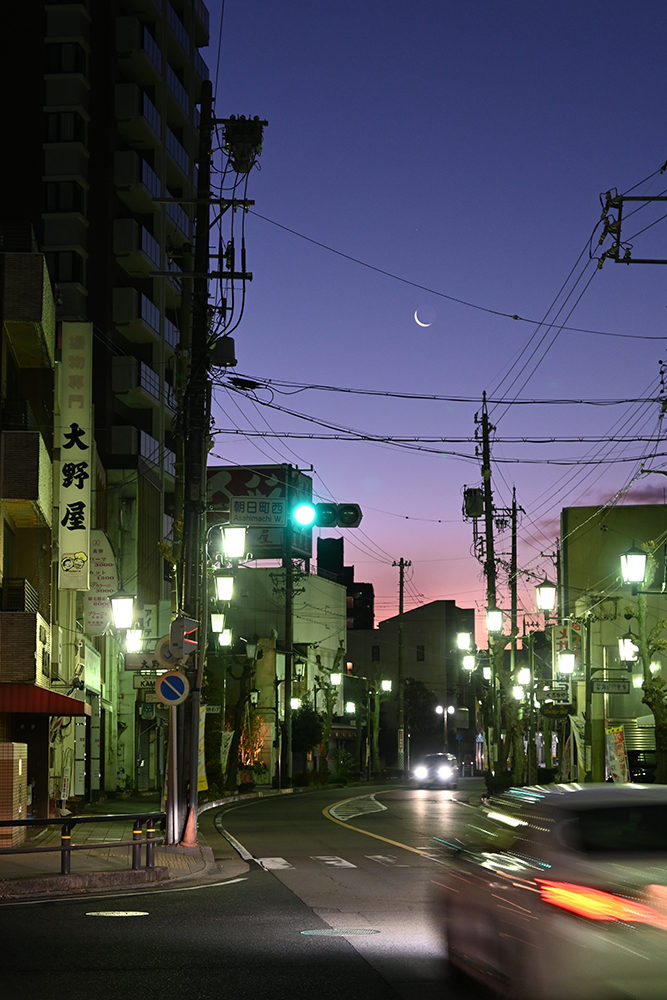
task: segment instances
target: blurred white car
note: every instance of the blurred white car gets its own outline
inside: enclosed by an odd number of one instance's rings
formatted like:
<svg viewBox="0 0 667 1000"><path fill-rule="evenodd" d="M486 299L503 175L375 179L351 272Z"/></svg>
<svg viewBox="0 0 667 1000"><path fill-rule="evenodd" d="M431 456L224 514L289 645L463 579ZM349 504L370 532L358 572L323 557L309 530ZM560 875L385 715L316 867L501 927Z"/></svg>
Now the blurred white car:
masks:
<svg viewBox="0 0 667 1000"><path fill-rule="evenodd" d="M510 789L471 814L468 843L455 851L438 891L452 979L474 977L514 1000L571 1000L587 998L661 1000L667 999L667 786L653 785L569 785Z"/></svg>
<svg viewBox="0 0 667 1000"><path fill-rule="evenodd" d="M422 760L412 771L411 778L422 788L435 786L439 787L456 789L457 785L459 772L457 759L454 755L447 753L436 753L427 755Z"/></svg>

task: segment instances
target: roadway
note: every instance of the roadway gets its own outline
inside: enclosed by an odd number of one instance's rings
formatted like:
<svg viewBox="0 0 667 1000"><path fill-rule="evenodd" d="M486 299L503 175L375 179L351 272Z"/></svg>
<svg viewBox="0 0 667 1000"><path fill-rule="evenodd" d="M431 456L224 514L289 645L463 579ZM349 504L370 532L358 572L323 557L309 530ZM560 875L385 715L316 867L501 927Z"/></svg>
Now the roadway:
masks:
<svg viewBox="0 0 667 1000"><path fill-rule="evenodd" d="M198 882L114 894L2 905L0 912L4 957L2 1000L33 1000L62 987L70 1000L98 996L103 1000L146 995L165 990L187 1000L219 1000L220 995L252 995L253 1000L339 1000L340 996L377 1000L392 998L470 1000L471 990L459 991L447 982L437 915L431 906L447 852L442 840L462 839L473 808L452 798L460 792L387 788L331 790L241 802L204 814L202 828L210 845L231 843L247 864L236 865L228 878L224 861L217 875Z"/></svg>

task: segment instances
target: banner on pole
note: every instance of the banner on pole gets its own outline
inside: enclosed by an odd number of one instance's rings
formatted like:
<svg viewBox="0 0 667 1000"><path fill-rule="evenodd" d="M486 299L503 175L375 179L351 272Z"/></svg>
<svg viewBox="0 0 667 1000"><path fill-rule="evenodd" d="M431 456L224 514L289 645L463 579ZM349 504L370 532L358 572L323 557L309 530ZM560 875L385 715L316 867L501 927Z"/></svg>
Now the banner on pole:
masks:
<svg viewBox="0 0 667 1000"><path fill-rule="evenodd" d="M234 731L227 731L222 733L221 738L220 754L221 770L223 775L226 774L229 752L234 734Z"/></svg>
<svg viewBox="0 0 667 1000"><path fill-rule="evenodd" d="M208 790L205 759L205 733L206 705L200 705L199 714L199 729L198 752L198 776L197 785L198 791L204 791Z"/></svg>
<svg viewBox="0 0 667 1000"><path fill-rule="evenodd" d="M92 406L92 323L62 322L62 358L59 368L59 390L60 420L55 439L60 450L58 489L59 519L59 566L58 587L62 590L89 591L91 507L91 481L93 465Z"/></svg>

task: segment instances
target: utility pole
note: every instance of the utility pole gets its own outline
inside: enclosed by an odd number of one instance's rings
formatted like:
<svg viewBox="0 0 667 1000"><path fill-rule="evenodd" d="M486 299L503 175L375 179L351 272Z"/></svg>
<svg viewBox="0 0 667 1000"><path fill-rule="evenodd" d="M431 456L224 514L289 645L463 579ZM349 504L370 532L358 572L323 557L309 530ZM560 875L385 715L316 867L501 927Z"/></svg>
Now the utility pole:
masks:
<svg viewBox="0 0 667 1000"><path fill-rule="evenodd" d="M514 675L516 663L518 595L517 578L517 515L516 490L513 486L511 516L511 551L510 574L511 608L511 671Z"/></svg>
<svg viewBox="0 0 667 1000"><path fill-rule="evenodd" d="M399 611L398 634L398 769L403 772L405 768L405 743L404 698L403 669L403 624L404 602L404 573L406 568L411 566L411 561L406 561L401 557L398 563L394 561L392 565L399 568Z"/></svg>
<svg viewBox="0 0 667 1000"><path fill-rule="evenodd" d="M292 758L292 710L291 706L292 688L293 634L294 567L292 556L292 531L291 520L288 516L284 532L285 553L283 557L283 564L285 571L285 648L284 657L285 663L284 694L285 701L284 710L284 725L283 738L281 744L281 777L282 787L290 788L292 784L293 763ZM286 488L286 496L291 498L291 480L289 470Z"/></svg>
<svg viewBox="0 0 667 1000"><path fill-rule="evenodd" d="M200 648L205 639L205 629L201 627L207 604L205 589L202 580L206 557L203 548L203 514L205 507L205 475L211 400L211 385L209 375L208 322L208 289L210 214L210 173L212 142L212 86L210 81L202 81L201 110L199 133L199 164L195 226L195 238L190 367L184 402L185 431L184 436L184 511L183 610L187 616L200 622ZM201 647L195 654L195 665L192 674L189 707L189 740L184 732L184 755L189 759L182 780L189 776L189 801L187 807L190 839L196 841L200 697L205 651ZM186 809L186 787L179 789L182 806L179 812L181 819Z"/></svg>
<svg viewBox="0 0 667 1000"><path fill-rule="evenodd" d="M483 396L481 424L482 428L482 472L484 503L485 531L485 551L484 570L487 587L487 608L496 608L496 571L494 537L494 512L491 479L490 448L490 432L495 429L489 421L485 390ZM490 680L492 696L491 713L493 725L492 737L489 741L489 750L491 770L495 773L498 769L498 756L500 745L500 719L498 683L494 652L494 640L489 634L488 639L490 655L491 676Z"/></svg>

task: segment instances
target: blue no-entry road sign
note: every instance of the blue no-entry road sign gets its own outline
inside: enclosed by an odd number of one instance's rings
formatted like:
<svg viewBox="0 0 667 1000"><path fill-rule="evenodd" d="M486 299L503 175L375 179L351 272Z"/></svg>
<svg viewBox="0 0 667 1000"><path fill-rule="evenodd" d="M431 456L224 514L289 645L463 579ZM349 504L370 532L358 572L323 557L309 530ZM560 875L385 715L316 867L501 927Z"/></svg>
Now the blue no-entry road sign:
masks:
<svg viewBox="0 0 667 1000"><path fill-rule="evenodd" d="M187 677L179 671L171 671L158 678L155 684L155 691L158 698L163 704L175 706L180 704L188 698L189 690L189 683Z"/></svg>

